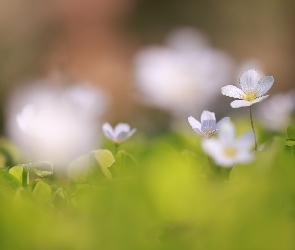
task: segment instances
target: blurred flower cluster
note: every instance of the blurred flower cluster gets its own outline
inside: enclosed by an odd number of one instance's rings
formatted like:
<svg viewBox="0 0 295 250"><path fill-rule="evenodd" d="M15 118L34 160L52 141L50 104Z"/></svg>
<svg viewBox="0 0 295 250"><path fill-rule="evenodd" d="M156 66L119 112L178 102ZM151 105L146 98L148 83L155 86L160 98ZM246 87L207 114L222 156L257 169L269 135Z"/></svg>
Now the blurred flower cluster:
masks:
<svg viewBox="0 0 295 250"><path fill-rule="evenodd" d="M13 95L7 109L7 124L6 128L9 136L19 148L24 155L24 160L29 161L47 160L50 159L57 167L66 165L74 158L83 153L95 148L99 142L99 120L107 108L108 100L104 93L99 89L86 82L78 85L60 85L56 86L50 79L42 79L36 81L17 90Z"/></svg>
<svg viewBox="0 0 295 250"><path fill-rule="evenodd" d="M196 30L185 28L174 32L168 36L165 45L157 45L144 48L137 53L135 60L135 78L138 89L147 103L167 110L177 117L184 117L193 113L199 113L208 107L220 93L219 91L220 87L230 82L232 77L233 63L230 57L223 52L211 47L204 36Z"/></svg>

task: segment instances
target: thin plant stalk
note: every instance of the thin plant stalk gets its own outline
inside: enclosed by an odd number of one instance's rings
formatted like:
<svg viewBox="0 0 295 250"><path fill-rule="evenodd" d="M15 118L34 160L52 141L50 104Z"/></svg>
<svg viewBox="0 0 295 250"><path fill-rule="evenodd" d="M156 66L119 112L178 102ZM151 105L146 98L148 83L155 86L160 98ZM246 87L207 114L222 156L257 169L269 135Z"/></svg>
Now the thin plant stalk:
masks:
<svg viewBox="0 0 295 250"><path fill-rule="evenodd" d="M118 151L119 144L118 143L114 143L114 155L116 155Z"/></svg>
<svg viewBox="0 0 295 250"><path fill-rule="evenodd" d="M257 139L255 130L253 121L252 112L252 106L250 106L250 119L253 132L255 141L255 151L257 151Z"/></svg>

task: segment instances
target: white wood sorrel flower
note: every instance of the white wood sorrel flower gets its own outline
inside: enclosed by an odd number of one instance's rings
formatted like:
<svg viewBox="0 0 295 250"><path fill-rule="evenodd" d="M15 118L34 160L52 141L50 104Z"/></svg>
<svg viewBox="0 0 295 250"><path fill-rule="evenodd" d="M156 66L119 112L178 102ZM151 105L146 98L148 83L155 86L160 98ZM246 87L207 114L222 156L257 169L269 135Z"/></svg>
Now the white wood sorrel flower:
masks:
<svg viewBox="0 0 295 250"><path fill-rule="evenodd" d="M235 138L235 129L232 123L228 123L223 126L220 130L218 134L218 139L204 140L202 142L202 147L207 154L212 157L217 165L225 167L231 167L238 163L247 163L253 160L253 155L252 148L254 144L254 137L251 132L247 132L243 134L240 138Z"/></svg>
<svg viewBox="0 0 295 250"><path fill-rule="evenodd" d="M210 138L216 133L217 133L223 123L231 121L229 117L226 117L222 119L216 124L216 122L215 113L208 111L206 111L206 110L202 112L201 117L201 123L198 121L193 117L192 116L188 117L188 121L192 127L194 131L200 135L205 137Z"/></svg>
<svg viewBox="0 0 295 250"><path fill-rule="evenodd" d="M266 99L269 95L263 96L272 86L275 79L271 76L264 76L259 80L258 72L253 69L250 69L242 74L239 81L242 89L237 88L236 86L230 85L221 88L221 93L224 95L235 98L242 99L234 101L230 104L232 108L236 108L250 106L255 103L260 102Z"/></svg>
<svg viewBox="0 0 295 250"><path fill-rule="evenodd" d="M120 123L115 126L113 130L112 126L108 123L104 123L102 127L103 132L105 136L116 144L120 144L121 143L130 137L136 132L136 128L130 129L130 125L125 123Z"/></svg>

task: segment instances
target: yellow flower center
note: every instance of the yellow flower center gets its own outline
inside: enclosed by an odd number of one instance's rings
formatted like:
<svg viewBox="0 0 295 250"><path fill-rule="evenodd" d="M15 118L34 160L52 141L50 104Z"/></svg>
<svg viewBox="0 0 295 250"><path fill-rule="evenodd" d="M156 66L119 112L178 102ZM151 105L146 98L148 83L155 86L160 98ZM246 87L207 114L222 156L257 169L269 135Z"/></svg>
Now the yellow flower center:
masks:
<svg viewBox="0 0 295 250"><path fill-rule="evenodd" d="M248 101L252 101L256 99L258 96L259 95L255 92L251 91L247 91L246 93L242 94L242 96L241 96L244 100Z"/></svg>
<svg viewBox="0 0 295 250"><path fill-rule="evenodd" d="M234 148L230 147L226 147L224 150L224 154L229 157L233 157L237 155L237 150Z"/></svg>

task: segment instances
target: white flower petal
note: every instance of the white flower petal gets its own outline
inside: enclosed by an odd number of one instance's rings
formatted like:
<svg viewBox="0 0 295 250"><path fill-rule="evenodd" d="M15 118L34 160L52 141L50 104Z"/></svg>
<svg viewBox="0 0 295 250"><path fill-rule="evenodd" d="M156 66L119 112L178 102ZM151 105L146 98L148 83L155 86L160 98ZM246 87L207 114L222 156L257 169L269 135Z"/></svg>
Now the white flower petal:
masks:
<svg viewBox="0 0 295 250"><path fill-rule="evenodd" d="M246 92L255 90L255 88L258 82L259 78L258 72L253 69L250 69L242 74L240 78L240 84L243 91Z"/></svg>
<svg viewBox="0 0 295 250"><path fill-rule="evenodd" d="M229 117L225 117L221 119L217 124L217 129L220 129L223 124L229 122L230 122L230 118Z"/></svg>
<svg viewBox="0 0 295 250"><path fill-rule="evenodd" d="M207 132L217 130L216 121L214 120L204 120L202 123L201 130L205 132L205 131Z"/></svg>
<svg viewBox="0 0 295 250"><path fill-rule="evenodd" d="M134 128L129 132L128 137L128 138L132 136L137 130L138 129Z"/></svg>
<svg viewBox="0 0 295 250"><path fill-rule="evenodd" d="M128 139L129 135L129 133L124 131L123 131L119 133L116 138L116 142L120 143L121 142L122 142L127 139Z"/></svg>
<svg viewBox="0 0 295 250"><path fill-rule="evenodd" d="M221 88L221 93L226 96L235 98L242 99L242 97L241 96L245 93L242 90L235 86L231 85L227 85L227 86Z"/></svg>
<svg viewBox="0 0 295 250"><path fill-rule="evenodd" d="M254 156L251 152L243 150L244 151L240 151L238 155L237 155L235 160L237 164L238 163L245 163L243 164L251 162L254 158Z"/></svg>
<svg viewBox="0 0 295 250"><path fill-rule="evenodd" d="M117 138L118 136L121 132L129 132L130 130L130 125L126 123L119 123L119 125L118 123L114 129L114 133Z"/></svg>
<svg viewBox="0 0 295 250"><path fill-rule="evenodd" d="M197 133L202 136L207 137L207 136L204 132L197 128L192 129Z"/></svg>
<svg viewBox="0 0 295 250"><path fill-rule="evenodd" d="M222 148L222 144L218 140L214 139L206 139L201 142L201 145L203 149L208 155L212 157L216 157L216 155L221 155Z"/></svg>
<svg viewBox="0 0 295 250"><path fill-rule="evenodd" d="M115 137L113 129L109 123L104 123L102 127L103 132L105 136L111 140L115 140Z"/></svg>
<svg viewBox="0 0 295 250"><path fill-rule="evenodd" d="M274 78L271 76L264 76L264 77L260 79L255 89L255 90L258 94L258 96L261 96L265 94L272 86L274 82Z"/></svg>
<svg viewBox="0 0 295 250"><path fill-rule="evenodd" d="M201 123L204 124L202 123L206 120L212 120L216 121L215 114L214 112L206 111L206 110L202 112L201 117Z"/></svg>
<svg viewBox="0 0 295 250"><path fill-rule="evenodd" d="M261 102L267 98L268 96L267 94L266 96L262 96L258 98L256 98L253 102L252 100L252 104L256 103Z"/></svg>
<svg viewBox="0 0 295 250"><path fill-rule="evenodd" d="M236 100L230 103L230 104L232 108L237 108L250 106L254 103L252 102L251 102L243 100Z"/></svg>
<svg viewBox="0 0 295 250"><path fill-rule="evenodd" d="M189 118L188 116L188 121L192 128L194 129L198 128L196 129L201 129L201 123L194 118L195 117L190 116Z"/></svg>
<svg viewBox="0 0 295 250"><path fill-rule="evenodd" d="M239 149L240 148L246 150L250 150L254 145L255 141L254 134L251 132L248 132L244 133L237 141Z"/></svg>
<svg viewBox="0 0 295 250"><path fill-rule="evenodd" d="M222 142L227 143L233 141L235 136L235 129L234 125L230 122L229 122L225 124L220 128L218 135L218 137Z"/></svg>

